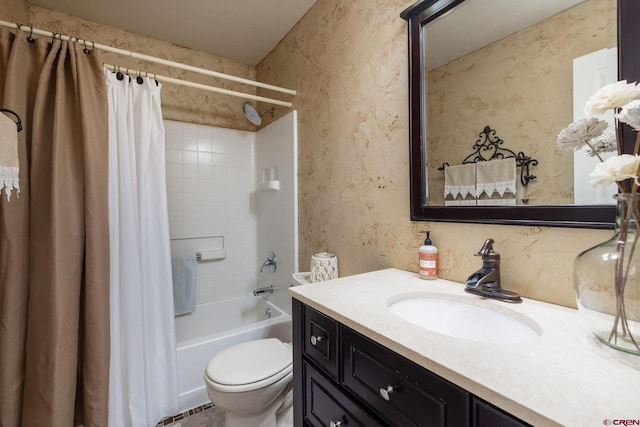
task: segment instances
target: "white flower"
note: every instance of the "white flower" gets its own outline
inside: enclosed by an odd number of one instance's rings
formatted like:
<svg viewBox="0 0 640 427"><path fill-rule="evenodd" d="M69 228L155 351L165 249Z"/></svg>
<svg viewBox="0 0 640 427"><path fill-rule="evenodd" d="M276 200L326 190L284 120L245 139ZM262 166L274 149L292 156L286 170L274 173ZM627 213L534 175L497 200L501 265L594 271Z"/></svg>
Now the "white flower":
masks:
<svg viewBox="0 0 640 427"><path fill-rule="evenodd" d="M610 128L607 128L603 134L591 140L590 144L593 150L589 149L588 148L587 153L590 157L594 157L598 154L606 153L611 152L617 152L617 145L616 136Z"/></svg>
<svg viewBox="0 0 640 427"><path fill-rule="evenodd" d="M640 87L635 82L628 84L626 80L622 80L605 86L596 92L588 101L584 110L586 116L590 117L604 113L609 110L619 108L636 99L640 99Z"/></svg>
<svg viewBox="0 0 640 427"><path fill-rule="evenodd" d="M636 183L640 185L638 178L638 169L640 166L640 157L636 155L624 154L612 157L603 162L598 164L590 175L591 179L590 183L595 187L607 186L617 181L622 181L630 178L634 179Z"/></svg>
<svg viewBox="0 0 640 427"><path fill-rule="evenodd" d="M592 139L602 135L608 125L606 121L592 117L590 118L586 118L570 124L559 133L556 143L558 148L569 151L579 149Z"/></svg>
<svg viewBox="0 0 640 427"><path fill-rule="evenodd" d="M640 100L633 100L622 107L621 111L617 114L615 116L619 121L627 124L637 131L640 131Z"/></svg>

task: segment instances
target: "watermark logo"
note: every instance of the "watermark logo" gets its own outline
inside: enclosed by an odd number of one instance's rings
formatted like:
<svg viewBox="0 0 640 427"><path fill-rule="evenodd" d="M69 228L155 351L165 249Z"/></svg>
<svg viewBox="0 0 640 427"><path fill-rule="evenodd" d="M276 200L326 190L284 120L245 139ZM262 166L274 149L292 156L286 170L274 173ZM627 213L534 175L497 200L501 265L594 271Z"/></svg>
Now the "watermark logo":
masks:
<svg viewBox="0 0 640 427"><path fill-rule="evenodd" d="M640 419L604 419L601 423L605 426L640 426Z"/></svg>

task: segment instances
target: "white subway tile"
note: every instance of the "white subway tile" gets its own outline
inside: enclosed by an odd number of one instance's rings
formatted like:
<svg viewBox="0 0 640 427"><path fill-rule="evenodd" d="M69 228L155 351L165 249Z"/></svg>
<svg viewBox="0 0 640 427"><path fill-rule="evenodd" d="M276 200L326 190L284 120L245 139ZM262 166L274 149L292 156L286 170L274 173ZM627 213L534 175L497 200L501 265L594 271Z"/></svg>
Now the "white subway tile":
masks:
<svg viewBox="0 0 640 427"><path fill-rule="evenodd" d="M199 166L190 164L188 165L183 165L182 170L183 175L183 179L197 179L198 177L198 167Z"/></svg>
<svg viewBox="0 0 640 427"><path fill-rule="evenodd" d="M211 181L213 177L213 166L198 165L198 178L201 182L204 180Z"/></svg>
<svg viewBox="0 0 640 427"><path fill-rule="evenodd" d="M226 145L224 140L214 139L212 141L212 152L217 153L225 153L226 151Z"/></svg>
<svg viewBox="0 0 640 427"><path fill-rule="evenodd" d="M198 136L197 143L198 141L198 151L201 152L205 152L209 153L212 152L212 142L210 138L211 137L204 137Z"/></svg>
<svg viewBox="0 0 640 427"><path fill-rule="evenodd" d="M197 165L197 151L185 151L187 150L183 151L183 164L186 165Z"/></svg>
<svg viewBox="0 0 640 427"><path fill-rule="evenodd" d="M198 165L211 166L213 165L213 154L209 152L198 152Z"/></svg>
<svg viewBox="0 0 640 427"><path fill-rule="evenodd" d="M182 164L182 153L183 153L181 149L168 149L166 152L166 163L169 164Z"/></svg>
<svg viewBox="0 0 640 427"><path fill-rule="evenodd" d="M167 178L181 179L182 177L182 168L183 168L182 164L168 164L166 167L166 174Z"/></svg>
<svg viewBox="0 0 640 427"><path fill-rule="evenodd" d="M220 167L224 167L227 165L228 159L227 161L228 157L226 154L217 153L213 153L212 156L212 166Z"/></svg>
<svg viewBox="0 0 640 427"><path fill-rule="evenodd" d="M198 185L198 180L199 179L196 178L192 179L183 179L183 184L182 189L183 193L187 194L192 193L198 193L199 188Z"/></svg>
<svg viewBox="0 0 640 427"><path fill-rule="evenodd" d="M198 147L198 143L197 136L195 135L184 135L183 134L182 145L183 150L196 151L197 151Z"/></svg>
<svg viewBox="0 0 640 427"><path fill-rule="evenodd" d="M182 221L169 221L169 226L170 238L178 238L183 236L184 234L184 225Z"/></svg>
<svg viewBox="0 0 640 427"><path fill-rule="evenodd" d="M184 223L184 229L183 233L184 237L190 238L193 237L202 237L203 235L202 231L200 229L198 222L194 220L185 220Z"/></svg>

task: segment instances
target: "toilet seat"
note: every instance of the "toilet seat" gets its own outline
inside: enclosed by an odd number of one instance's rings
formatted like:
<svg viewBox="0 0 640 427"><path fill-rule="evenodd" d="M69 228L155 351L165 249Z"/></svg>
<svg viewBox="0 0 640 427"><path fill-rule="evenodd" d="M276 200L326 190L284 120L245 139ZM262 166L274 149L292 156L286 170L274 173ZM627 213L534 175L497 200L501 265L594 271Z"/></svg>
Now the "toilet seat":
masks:
<svg viewBox="0 0 640 427"><path fill-rule="evenodd" d="M205 372L209 385L216 390L229 393L238 392L245 392L259 389L275 383L290 375L292 371L292 351L290 346L274 338L268 338L243 343L227 348L216 355L208 364Z"/></svg>

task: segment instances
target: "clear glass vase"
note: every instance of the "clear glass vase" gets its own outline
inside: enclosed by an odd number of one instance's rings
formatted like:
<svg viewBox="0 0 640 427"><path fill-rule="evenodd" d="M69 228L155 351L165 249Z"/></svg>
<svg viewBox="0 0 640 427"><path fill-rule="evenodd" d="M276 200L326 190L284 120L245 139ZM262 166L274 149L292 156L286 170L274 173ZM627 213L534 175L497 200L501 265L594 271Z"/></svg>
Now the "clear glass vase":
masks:
<svg viewBox="0 0 640 427"><path fill-rule="evenodd" d="M573 272L578 308L582 316L586 319L591 330L598 339L607 345L620 350L640 355L640 244L638 246L637 221L640 216L640 193L620 193L614 196L617 200L616 230L612 238L581 253L575 258Z"/></svg>

